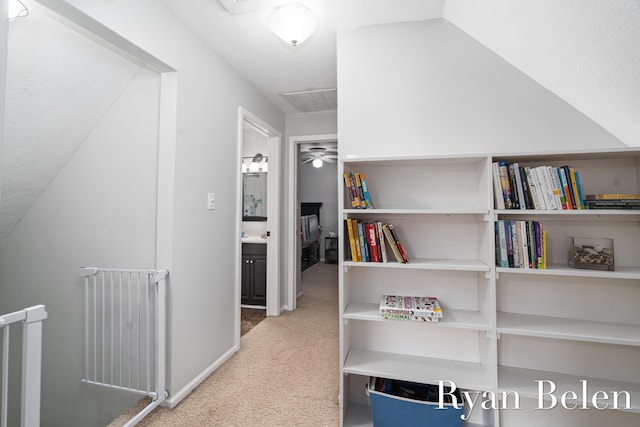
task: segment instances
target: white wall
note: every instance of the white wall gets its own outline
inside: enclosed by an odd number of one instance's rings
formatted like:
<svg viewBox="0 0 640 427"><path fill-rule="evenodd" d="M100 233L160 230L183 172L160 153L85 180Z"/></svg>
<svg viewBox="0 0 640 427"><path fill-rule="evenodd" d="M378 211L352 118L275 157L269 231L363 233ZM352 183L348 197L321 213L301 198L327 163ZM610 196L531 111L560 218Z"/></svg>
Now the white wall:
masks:
<svg viewBox="0 0 640 427"><path fill-rule="evenodd" d="M337 111L333 110L334 111L326 111L307 113L290 113L286 115L286 131L287 137L294 136L328 134L335 134L337 131Z"/></svg>
<svg viewBox="0 0 640 427"><path fill-rule="evenodd" d="M538 84L443 18L428 21L383 25L343 31L338 34L338 88L340 155L405 155L535 151L559 149L623 146L620 141L558 97Z"/></svg>
<svg viewBox="0 0 640 427"><path fill-rule="evenodd" d="M226 63L204 45L202 41L185 27L157 0L126 1L74 0L69 2L178 71L177 139L176 143L173 266L160 266L170 270L169 293L170 332L169 385L171 395L181 397L197 385L207 372L232 353L237 343L234 325L239 315L239 305L232 285L236 279L236 253L240 253L240 244L235 226L241 207L237 190L240 177L240 165L230 159L237 159L237 142L238 105L243 107L282 132L284 128L284 115L262 97ZM206 210L206 197L209 192L216 193L216 210Z"/></svg>
<svg viewBox="0 0 640 427"><path fill-rule="evenodd" d="M6 48L2 49L0 55L0 129L4 129L4 117L5 107L4 103L5 95L6 77L7 55ZM8 12L8 0L0 0L0 46L7 47L7 34L8 24L7 20ZM4 135L0 133L0 163L2 160L2 151ZM0 180L0 204L1 202L2 182Z"/></svg>
<svg viewBox="0 0 640 427"><path fill-rule="evenodd" d="M0 241L0 314L39 303L46 305L49 316L44 324L42 382L42 425L103 426L132 401L81 383L83 372L83 282L79 275L79 266L138 268L154 268L155 258L159 86L160 80L157 72L141 69L93 129L10 234Z"/></svg>

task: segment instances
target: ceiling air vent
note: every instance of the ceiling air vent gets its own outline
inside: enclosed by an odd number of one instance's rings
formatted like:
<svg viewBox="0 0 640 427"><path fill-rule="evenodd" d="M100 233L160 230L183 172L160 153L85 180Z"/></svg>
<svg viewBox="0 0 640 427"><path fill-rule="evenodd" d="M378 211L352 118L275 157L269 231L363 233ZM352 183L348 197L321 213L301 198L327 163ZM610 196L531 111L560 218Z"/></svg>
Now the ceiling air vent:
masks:
<svg viewBox="0 0 640 427"><path fill-rule="evenodd" d="M312 112L332 110L337 110L337 89L324 89L322 90L317 90L297 92L292 92L284 94L284 97L300 112Z"/></svg>

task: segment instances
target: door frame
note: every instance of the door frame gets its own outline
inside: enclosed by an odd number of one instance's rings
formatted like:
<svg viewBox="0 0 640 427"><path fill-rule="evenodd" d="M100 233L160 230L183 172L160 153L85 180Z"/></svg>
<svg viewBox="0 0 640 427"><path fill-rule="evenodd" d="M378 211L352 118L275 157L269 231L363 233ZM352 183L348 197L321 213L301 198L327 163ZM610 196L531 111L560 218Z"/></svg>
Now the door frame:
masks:
<svg viewBox="0 0 640 427"><path fill-rule="evenodd" d="M237 140L237 204L236 226L238 239L238 248L236 254L236 299L239 311L241 303L241 278L242 246L240 238L242 229L242 175L241 166L243 154L244 126L245 121L265 136L267 140L269 168L267 182L267 192L268 196L267 209L267 229L269 233L267 240L267 277L266 316L278 316L281 311L280 297L281 293L280 286L280 249L279 228L280 208L279 204L280 196L280 159L281 133L272 126L242 106L238 107ZM237 315L237 335L240 336L240 316Z"/></svg>
<svg viewBox="0 0 640 427"><path fill-rule="evenodd" d="M284 237L288 243L286 256L287 284L287 290L286 295L287 303L286 308L290 310L296 310L298 295L302 293L297 291L300 287L300 266L301 262L300 258L301 250L299 225L300 227L300 198L298 194L299 188L299 167L300 159L298 147L303 143L338 141L338 134L316 134L310 135L289 136L287 145L288 173L289 180L287 188L288 195L286 205L286 232Z"/></svg>

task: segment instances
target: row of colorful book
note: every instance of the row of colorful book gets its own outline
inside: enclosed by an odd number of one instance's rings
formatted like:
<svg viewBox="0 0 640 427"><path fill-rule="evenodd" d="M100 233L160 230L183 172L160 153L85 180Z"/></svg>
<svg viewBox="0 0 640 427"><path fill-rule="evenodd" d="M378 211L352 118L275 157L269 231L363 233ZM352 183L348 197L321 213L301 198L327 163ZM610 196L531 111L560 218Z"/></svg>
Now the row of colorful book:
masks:
<svg viewBox="0 0 640 427"><path fill-rule="evenodd" d="M640 194L631 194L625 193L623 194L618 193L614 194L599 194L587 195L584 202L587 209L629 209L636 210L640 209Z"/></svg>
<svg viewBox="0 0 640 427"><path fill-rule="evenodd" d="M383 319L408 320L428 322L438 322L443 316L443 312L438 300L436 297L396 296L398 295L383 295L380 302L379 308L380 314Z"/></svg>
<svg viewBox="0 0 640 427"><path fill-rule="evenodd" d="M352 209L369 209L374 208L367 187L364 174L349 171L344 173L344 180L347 192L349 196Z"/></svg>
<svg viewBox="0 0 640 427"><path fill-rule="evenodd" d="M495 222L496 245L496 263L499 267L533 269L547 269L547 234L538 221L528 221L520 220L516 221L506 220L499 220Z"/></svg>
<svg viewBox="0 0 640 427"><path fill-rule="evenodd" d="M345 219L345 235L348 236L351 259L354 262L388 262L389 259L395 258L398 263L408 263L409 259L402 245L392 224L385 224L380 221L366 222L354 219ZM387 252L387 244L391 252L389 256Z"/></svg>
<svg viewBox="0 0 640 427"><path fill-rule="evenodd" d="M561 167L544 165L535 167L521 166L517 163L509 163L502 161L492 163L492 168L496 209L525 209L548 210L564 210L585 209L578 170L566 165Z"/></svg>

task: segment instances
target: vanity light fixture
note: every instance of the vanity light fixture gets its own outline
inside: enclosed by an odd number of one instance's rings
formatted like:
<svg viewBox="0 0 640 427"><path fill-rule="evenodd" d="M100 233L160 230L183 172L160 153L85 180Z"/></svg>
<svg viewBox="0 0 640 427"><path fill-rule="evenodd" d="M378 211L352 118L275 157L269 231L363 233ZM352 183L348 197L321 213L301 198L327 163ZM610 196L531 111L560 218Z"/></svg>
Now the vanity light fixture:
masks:
<svg viewBox="0 0 640 427"><path fill-rule="evenodd" d="M27 17L30 13L33 8L34 0L8 0L8 20L11 20L22 17Z"/></svg>
<svg viewBox="0 0 640 427"><path fill-rule="evenodd" d="M311 36L316 31L318 24L316 17L309 8L300 3L294 3L277 6L271 15L268 21L268 29L286 43L295 47L301 44Z"/></svg>
<svg viewBox="0 0 640 427"><path fill-rule="evenodd" d="M268 172L268 159L260 153L258 153L253 157L244 157L242 163L242 173L249 173ZM247 167L247 162L249 164Z"/></svg>
<svg viewBox="0 0 640 427"><path fill-rule="evenodd" d="M312 165L313 167L318 168L322 167L323 163L323 161L321 159L317 158L312 161Z"/></svg>

